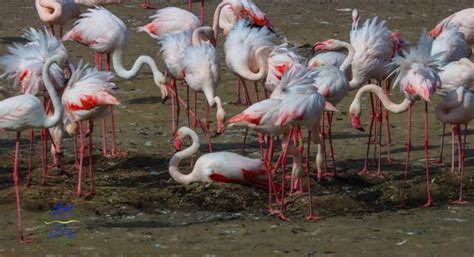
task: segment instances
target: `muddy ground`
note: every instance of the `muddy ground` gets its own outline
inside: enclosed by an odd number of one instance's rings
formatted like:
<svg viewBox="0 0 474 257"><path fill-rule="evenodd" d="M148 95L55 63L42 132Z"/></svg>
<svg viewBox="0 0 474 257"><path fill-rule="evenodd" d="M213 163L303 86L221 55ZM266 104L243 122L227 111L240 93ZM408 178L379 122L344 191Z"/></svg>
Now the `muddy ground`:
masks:
<svg viewBox="0 0 474 257"><path fill-rule="evenodd" d="M184 187L172 181L167 170L167 163L173 152L170 128L170 100L163 106L158 92L148 71L132 81L119 81L121 106L116 109L119 148L129 152L126 158L105 159L101 156L99 128L95 131L96 149L94 153L97 195L91 198L74 196L76 177L71 139L66 139L65 163L73 178L50 178L48 186L41 186L39 150L37 146L34 164L34 178L31 188L22 188L25 225L28 237L35 242L21 245L16 239L17 228L13 185L11 176L14 133L0 134L0 207L3 217L0 221L0 256L66 256L70 255L99 256L215 256L241 255L262 256L278 255L294 256L474 256L473 232L474 208L472 204L459 206L449 203L457 197L458 176L449 174L449 155L445 155L446 164L431 166L433 196L437 205L427 209L419 208L425 202L422 105L417 104L414 114L412 167L410 171L406 209L397 209L405 155L406 125L406 114L391 115L393 138L392 152L395 162L391 166L385 162L381 165L386 178L361 177L356 174L363 166L367 134L352 129L347 111L352 94L340 104L333 131L335 142L338 176L313 183L315 210L326 219L315 222L305 221L307 197L290 198L287 211L292 222L284 222L266 213L266 192L237 185L210 185L194 184ZM312 43L330 38L348 39L351 8L359 8L363 18L378 15L387 20L391 30L400 30L409 41L415 42L423 28L429 30L443 17L463 8L472 7L472 1L261 1L256 1L272 20L280 36L286 36L291 44L301 46L301 53L307 57ZM31 1L0 1L1 23L0 54L4 54L11 43L19 40L24 28L41 26ZM157 43L146 35L137 33L135 28L145 23L153 11L140 9L138 0L126 5L109 7L130 27L129 47L125 59L128 66L140 54L156 55L158 51ZM50 213L54 204L59 202L74 204L82 214L82 228L77 231L77 238L66 245L57 245L44 234L46 228L41 218ZM225 107L229 117L244 109L231 103L235 98L235 81L223 63L219 93L226 102ZM223 135L213 139L215 150L239 151L243 132L229 130ZM430 160L435 160L438 154L441 129L433 114L433 107L439 99L435 99L430 106ZM470 143L466 155L466 199L474 202L473 169L474 161L472 148ZM92 53L83 47L73 43L67 43L71 57L92 61ZM247 155L259 158L256 137L252 134ZM22 179L25 174L28 141L22 139ZM186 1L154 1L158 7L173 5L185 8ZM207 152L204 137L201 132L201 153ZM217 5L217 1L211 1L206 5L209 11ZM181 165L182 170L189 171L189 161ZM364 125L368 126L368 112L365 112ZM400 100L397 89L393 97ZM181 125L188 123L182 115Z"/></svg>

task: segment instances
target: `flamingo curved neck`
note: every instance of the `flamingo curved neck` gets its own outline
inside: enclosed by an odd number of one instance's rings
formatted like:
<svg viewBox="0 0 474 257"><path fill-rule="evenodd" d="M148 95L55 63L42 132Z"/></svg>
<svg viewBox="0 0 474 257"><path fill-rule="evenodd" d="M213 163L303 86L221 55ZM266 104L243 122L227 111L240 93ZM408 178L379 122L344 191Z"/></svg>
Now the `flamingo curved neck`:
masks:
<svg viewBox="0 0 474 257"><path fill-rule="evenodd" d="M65 57L59 55L55 55L47 61L44 65L42 69L42 76L45 87L50 97L54 109L54 113L52 116L48 116L44 121L43 126L45 128L49 128L55 126L61 119L63 115L63 107L60 99L51 80L49 76L49 71L50 67L53 63L57 63Z"/></svg>
<svg viewBox="0 0 474 257"><path fill-rule="evenodd" d="M162 97L165 97L163 92L166 92L166 89L163 84L165 80L164 76L161 72L157 67L156 63L150 56L144 55L138 57L130 70L128 70L123 66L122 62L123 50L122 48L118 48L113 52L112 57L113 66L114 70L118 76L124 79L129 80L135 78L143 65L146 64L149 66L152 72L154 81L157 86L161 89L162 93Z"/></svg>
<svg viewBox="0 0 474 257"><path fill-rule="evenodd" d="M213 17L213 21L212 28L214 33L214 37L217 41L218 35L218 31L219 21L221 13L222 8L228 5L232 5L230 3L226 2L221 2L216 8Z"/></svg>
<svg viewBox="0 0 474 257"><path fill-rule="evenodd" d="M341 63L340 70L345 74L347 74L347 71L353 59L355 52L355 51L351 44L350 44L346 42L341 42L342 47L346 48L348 50L348 54L346 58L342 64Z"/></svg>
<svg viewBox="0 0 474 257"><path fill-rule="evenodd" d="M212 28L211 28L207 26L203 26L194 30L192 34L192 45L195 46L199 44L204 40L202 39L207 37L207 40L210 40L209 36L207 36L214 32L212 32Z"/></svg>
<svg viewBox="0 0 474 257"><path fill-rule="evenodd" d="M265 52L269 47L261 47L255 51L255 58L257 61L258 66L259 70L256 74L250 70L248 63L247 65L243 65L243 68L240 75L244 78L251 81L259 81L263 79L266 75L266 71L267 65L265 61L267 59L263 56Z"/></svg>
<svg viewBox="0 0 474 257"><path fill-rule="evenodd" d="M61 4L54 2L39 3L42 1L40 0L36 0L35 4L39 15L41 20L47 23L50 23L60 18L61 14L61 10L62 8ZM51 14L51 10L52 8L53 12Z"/></svg>
<svg viewBox="0 0 474 257"><path fill-rule="evenodd" d="M368 80L361 79L358 77L356 73L352 72L352 78L349 82L349 91L351 91L359 88Z"/></svg>
<svg viewBox="0 0 474 257"><path fill-rule="evenodd" d="M187 129L184 133L183 137L190 136L192 140L192 145L184 150L177 152L171 159L169 165L169 172L172 178L179 183L184 184L188 184L195 181L194 174L194 170L189 174L184 174L179 171L179 165L180 161L186 158L190 157L198 151L200 145L199 143L199 139L197 135L194 131Z"/></svg>
<svg viewBox="0 0 474 257"><path fill-rule="evenodd" d="M382 88L373 84L369 84L364 86L357 92L355 97L351 105L350 109L350 113L354 114L358 117L360 115L361 105L361 100L362 96L366 93L374 93L380 100L384 106L384 108L391 112L396 114L401 113L407 111L410 106L415 102L407 98L404 99L401 103L397 104L391 101L385 92ZM353 111L355 109L360 111L355 113Z"/></svg>
<svg viewBox="0 0 474 257"><path fill-rule="evenodd" d="M438 107L444 110L448 110L456 108L462 105L464 100L464 90L466 90L462 87L458 87L454 92L447 93L450 94L456 93L456 97L452 99L449 99L446 95L443 99L443 101L438 104L437 107L438 109Z"/></svg>

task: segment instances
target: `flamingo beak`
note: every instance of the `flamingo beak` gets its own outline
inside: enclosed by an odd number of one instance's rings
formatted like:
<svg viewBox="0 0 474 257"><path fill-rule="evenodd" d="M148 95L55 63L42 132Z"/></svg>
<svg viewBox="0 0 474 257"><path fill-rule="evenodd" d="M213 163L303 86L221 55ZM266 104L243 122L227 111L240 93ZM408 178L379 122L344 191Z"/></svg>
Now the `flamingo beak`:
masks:
<svg viewBox="0 0 474 257"><path fill-rule="evenodd" d="M166 84L165 86L164 84L163 89L161 93L162 97L161 98L161 103L164 104L165 104L169 96L168 91L166 89Z"/></svg>
<svg viewBox="0 0 474 257"><path fill-rule="evenodd" d="M225 122L221 120L217 122L217 129L216 131L217 135L220 135L224 133L225 131Z"/></svg>
<svg viewBox="0 0 474 257"><path fill-rule="evenodd" d="M315 44L314 45L311 51L311 56L312 56L316 53L325 49L326 45L323 43L319 43L319 42Z"/></svg>
<svg viewBox="0 0 474 257"><path fill-rule="evenodd" d="M361 124L360 117L355 115L352 115L352 126L356 129L363 132L365 131Z"/></svg>
<svg viewBox="0 0 474 257"><path fill-rule="evenodd" d="M339 112L339 110L331 103L326 101L325 106L325 111Z"/></svg>
<svg viewBox="0 0 474 257"><path fill-rule="evenodd" d="M182 143L180 139L177 137L175 139L174 146L176 150L177 151L181 151L182 147Z"/></svg>
<svg viewBox="0 0 474 257"><path fill-rule="evenodd" d="M422 99L427 102L431 102L431 98L430 100L431 95L428 89L426 89L422 91L421 96Z"/></svg>

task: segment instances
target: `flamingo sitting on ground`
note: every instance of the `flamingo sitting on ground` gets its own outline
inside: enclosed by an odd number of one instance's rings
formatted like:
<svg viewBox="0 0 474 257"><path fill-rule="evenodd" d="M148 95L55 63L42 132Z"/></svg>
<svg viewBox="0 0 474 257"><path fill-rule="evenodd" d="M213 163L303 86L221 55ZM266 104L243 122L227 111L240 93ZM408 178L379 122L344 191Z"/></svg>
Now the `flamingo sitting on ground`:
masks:
<svg viewBox="0 0 474 257"><path fill-rule="evenodd" d="M458 153L459 157L459 165L461 173L461 179L459 193L459 199L453 203L460 204L464 204L468 203L464 198L463 188L464 186L464 162L468 123L474 119L474 93L462 86L457 88L457 89L450 91L436 107L435 112L436 118L445 124L450 124L454 126L453 131L453 137L455 128L457 131L459 143ZM452 169L453 171L455 162L454 153L454 137L452 140L452 152L451 150ZM461 140L461 125L465 124L464 135L464 140Z"/></svg>
<svg viewBox="0 0 474 257"><path fill-rule="evenodd" d="M89 137L89 164L90 188L89 196L95 194L93 175L92 136L93 128L93 120L107 115L110 107L111 106L120 104L114 96L116 87L113 81L115 78L111 72L98 71L95 67L91 67L80 62L75 69L73 68L70 80L63 93L62 100L65 109L66 117L64 127L67 132L71 135L75 134L79 128L80 142L80 149L78 181L76 195L80 196L82 192L82 179L83 163L85 148L85 141L84 136L83 121L89 121L89 127L88 131ZM60 143L62 138L57 139Z"/></svg>
<svg viewBox="0 0 474 257"><path fill-rule="evenodd" d="M267 178L269 171L262 160L256 159L252 159L230 152L220 152L210 153L203 155L197 160L191 173L187 174L181 173L178 168L180 161L195 154L198 150L200 145L198 136L194 131L186 127L181 127L175 135L175 148L180 151L174 154L169 163L169 172L172 178L178 183L187 185L193 182L201 182L210 183L215 182L243 184L248 185L252 185L263 188L267 188ZM186 149L181 151L182 140L188 136L192 138L192 145Z"/></svg>
<svg viewBox="0 0 474 257"><path fill-rule="evenodd" d="M126 70L122 63L122 59L128 37L128 30L123 21L106 9L102 7L97 7L94 9L88 9L87 13L82 14L80 19L76 22L74 26L62 39L63 41L72 40L91 48L96 54L96 64L100 71L102 65L101 57L103 53L107 53L107 71L110 71L110 55L112 55L112 61L114 70L117 76L129 80L135 78L144 64L148 65L152 71L155 84L160 88L161 92L162 101L166 101L168 94L165 84L165 78L158 68L154 60L149 56L143 55L137 58L134 64L130 70ZM124 154L116 148L115 124L112 105L110 107L112 131L112 143L111 156L119 156ZM103 155L108 157L106 142L106 138L105 119L103 122Z"/></svg>
<svg viewBox="0 0 474 257"><path fill-rule="evenodd" d="M437 60L437 56L431 56L432 39L428 38L426 34L422 33L417 48L411 48L409 52L404 52L404 57L398 56L394 59L394 63L398 66L397 70L398 74L397 78L393 84L400 85L401 92L406 96L402 103L396 104L392 102L382 88L371 84L363 86L357 93L350 107L349 111L352 116L352 124L357 129L363 129L360 122L361 106L361 99L364 94L370 92L375 94L379 98L386 109L391 112L396 113L400 113L408 111L408 132L407 155L405 166L404 181L401 199L401 206L404 206L404 194L409 167L409 163L411 148L411 116L412 106L416 100L423 99L425 102L425 117L424 121L425 127L425 142L424 147L425 155L426 189L427 201L424 207L429 207L433 202L430 191L429 165L428 146L428 103L431 97L441 85L440 79L437 73L439 69Z"/></svg>
<svg viewBox="0 0 474 257"><path fill-rule="evenodd" d="M54 25L60 25L60 35L62 38L63 30L63 25L64 25L71 20L78 18L80 14L80 10L78 5L72 0L35 0L35 6L41 21L47 23L50 27L51 31L53 35L55 34Z"/></svg>
<svg viewBox="0 0 474 257"><path fill-rule="evenodd" d="M251 105L250 97L246 85L245 80L256 82L262 81L266 77L268 68L267 63L268 56L274 46L272 42L275 35L269 31L266 27L260 28L250 28L248 22L241 19L228 35L225 42L225 59L229 70L237 76L237 92L238 98L236 104L242 104ZM242 82L245 95L245 103L242 102L240 96L240 86Z"/></svg>
<svg viewBox="0 0 474 257"><path fill-rule="evenodd" d="M19 230L19 240L23 243L25 240L23 230L21 208L21 204L18 166L19 162L19 152L20 136L22 131L35 128L49 128L55 126L61 119L63 115L63 109L58 95L48 75L48 71L53 63L57 63L63 66L67 59L65 52L52 57L44 64L42 73L45 87L52 101L54 111L53 115L49 116L43 106L43 104L37 97L30 95L22 95L8 98L0 102L0 129L16 132L16 144L13 176L17 205L17 210Z"/></svg>
<svg viewBox="0 0 474 257"><path fill-rule="evenodd" d="M430 36L434 37L438 37L445 29L453 25L459 26L459 30L464 34L465 38L469 43L470 45L474 45L474 8L468 8L457 12L451 15L443 20L430 32Z"/></svg>

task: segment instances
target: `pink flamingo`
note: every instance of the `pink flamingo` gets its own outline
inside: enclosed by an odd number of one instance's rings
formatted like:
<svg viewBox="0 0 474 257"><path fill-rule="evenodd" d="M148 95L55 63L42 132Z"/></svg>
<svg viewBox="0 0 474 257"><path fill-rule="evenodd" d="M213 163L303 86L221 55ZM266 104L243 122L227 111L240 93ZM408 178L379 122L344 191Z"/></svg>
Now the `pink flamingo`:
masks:
<svg viewBox="0 0 474 257"><path fill-rule="evenodd" d="M174 154L169 163L169 172L171 176L176 182L186 185L195 182L214 183L212 182L232 183L252 185L262 188L267 188L266 182L270 172L263 161L258 159L253 159L231 152L219 152L209 153L201 156L196 162L191 173L185 174L180 172L178 166L181 160L193 156L199 149L199 139L196 133L188 127L181 127L175 135L175 148L180 151ZM184 150L181 151L182 140L189 136L192 138L192 145Z"/></svg>
<svg viewBox="0 0 474 257"><path fill-rule="evenodd" d="M120 77L129 80L135 78L144 64L148 65L152 71L155 84L160 88L161 92L162 101L166 101L168 94L165 84L165 78L158 68L154 60L149 56L143 55L137 58L134 64L130 70L125 69L122 63L122 58L128 37L128 30L123 21L109 11L102 7L97 7L94 9L88 9L87 13L82 14L80 19L76 22L74 26L62 39L63 41L72 40L91 48L96 54L96 64L101 71L102 63L102 53L107 54L107 70L110 71L110 55L112 55L112 62L115 73ZM126 154L117 149L116 143L115 124L112 105L110 107L111 115L112 137L112 143L111 156L118 156ZM110 156L107 154L106 137L105 120L103 120L103 152L104 156Z"/></svg>
<svg viewBox="0 0 474 257"><path fill-rule="evenodd" d="M436 57L430 55L432 44L432 40L428 38L426 34L422 33L421 37L417 48L412 48L409 52L405 52L404 57L398 56L394 58L394 63L398 66L397 70L398 74L397 78L393 84L400 85L401 92L406 96L402 103L396 104L392 102L382 88L371 84L363 86L357 93L350 107L349 111L352 116L352 124L357 129L362 129L360 120L361 108L361 99L364 94L368 92L373 93L379 98L385 108L392 113L400 113L408 111L408 132L407 155L405 166L404 181L401 199L401 206L404 206L404 192L408 173L411 147L411 107L415 101L421 98L425 101L425 142L424 147L425 155L426 189L427 201L424 207L430 207L433 201L431 196L430 189L428 146L428 102L430 102L430 98L440 86L441 82L437 73L439 69ZM378 168L380 171L380 162ZM380 150L378 154L380 157Z"/></svg>
<svg viewBox="0 0 474 257"><path fill-rule="evenodd" d="M443 20L430 32L430 36L434 37L438 37L445 29L453 25L459 26L459 30L464 34L465 38L469 43L470 45L474 45L474 8L468 8L457 12L451 15Z"/></svg>
<svg viewBox="0 0 474 257"><path fill-rule="evenodd" d="M63 26L72 19L76 19L80 14L80 10L78 5L72 0L35 0L35 6L41 21L47 23L50 27L51 31L53 35L55 34L54 25L60 25L60 36L62 36L63 30Z"/></svg>
<svg viewBox="0 0 474 257"><path fill-rule="evenodd" d="M139 27L138 31L147 33L151 38L158 39L167 34L187 31L191 32L198 28L202 26L202 24L198 17L191 12L190 11L175 7L167 7L157 10L155 14L148 18L153 19L153 21L141 27Z"/></svg>
<svg viewBox="0 0 474 257"><path fill-rule="evenodd" d="M285 42L279 46L275 46L268 56L267 62L268 64L268 70L266 79L264 84L265 88L265 92L267 95L267 90L273 92L279 84L284 73L294 64L303 64L303 57L297 54L295 49L288 48L288 44L289 43ZM258 96L258 90L257 93L257 101L259 101ZM266 95L267 99L269 97Z"/></svg>
<svg viewBox="0 0 474 257"><path fill-rule="evenodd" d="M0 57L0 66L5 72L2 76L6 77L13 80L14 86L20 88L20 91L24 94L43 96L44 100L45 108L49 110L50 101L44 83L42 76L42 68L47 59L59 53L66 53L67 51L61 42L46 28L43 30L38 30L31 28L23 36L29 41L25 44L14 43L13 47L9 47L9 54ZM66 79L63 70L56 64L52 64L49 71L49 77L53 80L56 91L62 91L64 87L64 83ZM42 156L43 184L45 185L48 174L47 153L47 132L44 128L41 132L42 150ZM32 163L34 130L30 129L30 149L28 167L28 173L27 186L30 185Z"/></svg>
<svg viewBox="0 0 474 257"><path fill-rule="evenodd" d="M270 31L274 31L273 25L264 12L254 3L250 0L223 0L216 8L213 17L213 23L212 27L214 31L216 39L218 36L219 28L223 29L224 35L228 35L235 25L241 20L248 18L250 18L250 21L253 26L262 27L267 27Z"/></svg>
<svg viewBox="0 0 474 257"><path fill-rule="evenodd" d="M459 143L458 153L459 157L459 163L461 174L461 179L459 193L459 198L453 203L460 204L464 204L468 203L464 198L463 188L464 186L464 162L466 142L467 132L467 124L474 119L474 94L469 90L462 86L457 88L457 89L450 91L436 107L435 112L436 118L445 124L452 124L457 131ZM452 163L452 172L454 169L454 165L455 161L454 156L454 129L453 127L452 149L451 153ZM464 141L461 140L461 124L465 124Z"/></svg>
<svg viewBox="0 0 474 257"><path fill-rule="evenodd" d="M189 66L193 73L198 73L202 70L204 73L211 72L207 74L207 78L202 77L198 78L191 76L192 79L202 80L193 84L195 91L195 107L197 104L197 91L203 91L198 88L203 87L199 84L205 80L216 85L210 87L207 91L210 100L208 103L214 106L214 102L210 99L214 98L210 91L212 87L212 94L214 92L217 85L218 72L217 67L217 54L213 46L215 42L211 28L207 26L196 28L192 33L187 31L176 33L170 33L165 35L160 39L161 51L167 70L168 75L171 77L170 85L174 92L178 93L176 79L185 80L188 72L184 64ZM197 59L191 54L189 57L190 52L185 51L189 48L197 47L205 40L210 40L209 51L200 52L201 57L209 64L204 68L200 67L202 60ZM173 133L176 133L179 119L179 105L177 101L178 94L172 100L172 123ZM206 128L209 128L208 119L206 123ZM189 122L189 109L187 109L188 119ZM197 120L195 119L194 125L197 126ZM189 108L189 94L187 104ZM188 57L184 54L188 52ZM207 57L202 55L207 53ZM208 132L208 140L210 136Z"/></svg>
<svg viewBox="0 0 474 257"><path fill-rule="evenodd" d="M451 62L460 60L462 58L467 58L471 56L472 51L468 43L465 39L463 34L459 30L458 26L453 26L448 28L447 28L434 40L431 55L438 55L438 59L441 65L443 66Z"/></svg>
<svg viewBox="0 0 474 257"><path fill-rule="evenodd" d="M260 28L250 28L248 22L240 20L228 35L225 42L225 59L229 70L237 76L237 91L238 99L236 104L242 104L251 105L250 97L246 85L245 80L256 82L261 81L266 77L268 68L267 63L268 56L274 46L272 42L275 35L269 31L266 27ZM240 86L242 82L245 95L245 103L242 102L240 96Z"/></svg>
<svg viewBox="0 0 474 257"><path fill-rule="evenodd" d="M55 63L62 65L66 62L67 56L64 52L50 58L44 65L42 71L44 84L51 99L54 110L54 114L49 116L43 107L43 103L36 97L31 95L22 95L8 98L0 102L0 129L16 132L16 144L13 177L15 189L19 230L19 240L25 243L25 238L23 232L20 191L18 166L19 158L19 148L21 132L25 130L36 128L47 128L55 126L60 120L63 114L63 109L60 101L52 82L47 74L52 64Z"/></svg>
<svg viewBox="0 0 474 257"><path fill-rule="evenodd" d="M72 70L71 77L66 88L63 93L62 100L66 111L67 117L65 127L66 131L70 134L76 134L77 128L79 129L80 141L79 174L76 195L80 196L82 192L82 179L83 163L85 148L85 141L84 136L83 121L89 121L89 126L88 130L89 138L89 164L90 188L89 196L95 194L93 174L92 139L93 125L93 120L97 118L106 115L110 106L120 104L114 96L115 91L114 76L111 72L105 72L99 71L95 68L85 65L80 62L76 68Z"/></svg>

